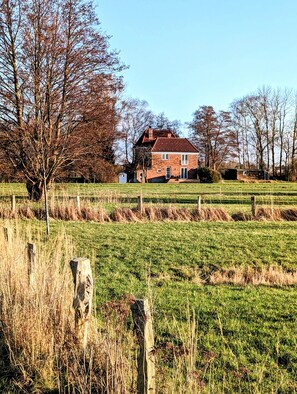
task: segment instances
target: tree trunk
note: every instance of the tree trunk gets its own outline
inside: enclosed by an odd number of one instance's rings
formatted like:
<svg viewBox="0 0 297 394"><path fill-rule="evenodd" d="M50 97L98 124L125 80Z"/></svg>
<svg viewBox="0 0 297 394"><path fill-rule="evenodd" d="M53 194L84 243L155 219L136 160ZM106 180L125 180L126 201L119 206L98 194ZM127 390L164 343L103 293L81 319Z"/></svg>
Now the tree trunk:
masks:
<svg viewBox="0 0 297 394"><path fill-rule="evenodd" d="M43 184L42 180L35 179L33 180L28 180L26 183L26 187L28 192L28 196L31 201L39 201L42 199L43 195Z"/></svg>

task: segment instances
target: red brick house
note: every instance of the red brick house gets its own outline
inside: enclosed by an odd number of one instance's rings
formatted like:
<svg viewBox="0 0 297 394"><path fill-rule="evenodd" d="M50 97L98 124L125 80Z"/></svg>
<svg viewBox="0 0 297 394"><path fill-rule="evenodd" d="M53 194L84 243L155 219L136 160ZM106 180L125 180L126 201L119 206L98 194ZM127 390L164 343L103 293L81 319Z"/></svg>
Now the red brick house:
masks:
<svg viewBox="0 0 297 394"><path fill-rule="evenodd" d="M188 139L179 137L171 130L156 129L148 128L141 136L134 146L134 151L136 163L136 169L134 175L134 182L166 182L170 180L177 180L181 181L192 180L197 180L198 158L198 150Z"/></svg>

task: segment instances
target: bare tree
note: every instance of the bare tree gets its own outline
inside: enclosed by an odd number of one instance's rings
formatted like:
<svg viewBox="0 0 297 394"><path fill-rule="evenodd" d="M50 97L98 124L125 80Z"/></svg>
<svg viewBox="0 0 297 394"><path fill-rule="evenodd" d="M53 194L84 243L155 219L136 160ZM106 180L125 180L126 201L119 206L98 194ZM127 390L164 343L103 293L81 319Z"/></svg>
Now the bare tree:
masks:
<svg viewBox="0 0 297 394"><path fill-rule="evenodd" d="M133 147L142 133L149 127L153 125L154 121L154 116L152 112L148 109L148 104L146 101L137 99L129 98L130 99L123 100L119 111L121 119L119 123L119 131L121 139L121 143L119 149L119 154L126 165L132 166L135 161L134 152Z"/></svg>
<svg viewBox="0 0 297 394"><path fill-rule="evenodd" d="M192 137L193 141L199 149L200 155L206 167L209 167L215 170L219 169L223 163L237 156L237 138L235 130L233 128L231 116L229 112L223 111L216 113L212 106L201 106L194 114L193 120L189 125L189 127L192 132Z"/></svg>
<svg viewBox="0 0 297 394"><path fill-rule="evenodd" d="M82 150L80 133L87 133L98 121L97 113L93 111L95 102L118 88L121 80L113 75L121 70L117 53L108 50L108 38L97 30L98 22L95 16L92 3L81 0L2 0L0 8L0 121L0 146L5 151L7 158L14 167L22 172L27 181L27 188L31 199L38 200L42 197L43 189L53 178L59 169L72 163L80 154L88 152ZM99 95L101 80L110 80L111 90ZM85 116L92 112L94 116Z"/></svg>
<svg viewBox="0 0 297 394"><path fill-rule="evenodd" d="M232 115L234 123L240 137L240 152L247 150L247 154L251 158L255 157L254 165L259 169L271 171L272 175L282 177L288 175L288 167L292 159L292 153L294 150L294 128L292 98L292 91L288 89L273 89L269 87L263 87L254 94L245 97L232 103Z"/></svg>
<svg viewBox="0 0 297 394"><path fill-rule="evenodd" d="M171 120L166 116L164 112L161 113L156 115L154 115L153 121L151 125L153 128L160 129L169 129L173 131L177 134L179 134L181 126L181 122L178 120Z"/></svg>

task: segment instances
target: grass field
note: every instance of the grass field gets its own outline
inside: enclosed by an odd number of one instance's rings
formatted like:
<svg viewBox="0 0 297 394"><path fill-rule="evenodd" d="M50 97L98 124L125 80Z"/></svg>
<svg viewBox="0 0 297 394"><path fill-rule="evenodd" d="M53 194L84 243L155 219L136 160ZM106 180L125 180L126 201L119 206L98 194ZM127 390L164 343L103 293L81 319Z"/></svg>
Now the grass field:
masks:
<svg viewBox="0 0 297 394"><path fill-rule="evenodd" d="M158 184L56 184L49 190L49 197L57 203L64 201L79 195L82 201L86 201L94 206L99 204L110 211L116 207L122 206L127 207L132 207L136 205L138 195L142 194L145 204L171 205L189 207L193 207L197 202L198 195L201 196L203 206L224 208L227 212L232 213L240 211L249 211L251 195L256 195L258 206L271 207L293 207L297 205L297 183L280 182L266 183L255 183L225 182L216 184ZM0 201L9 203L9 196L15 194L19 204L24 203L27 196L26 190L24 184L0 184Z"/></svg>
<svg viewBox="0 0 297 394"><path fill-rule="evenodd" d="M297 393L297 285L285 286L272 283L268 286L256 286L248 282L243 287L233 283L214 283L213 278L216 272L252 269L256 272L264 271L270 267L275 267L289 274L297 271L297 222L210 222L186 223L179 222L161 223L117 223L65 222L51 220L52 238L63 229L72 239L78 256L90 257L95 271L97 313L101 315L102 307L108 301L124 299L128 293L138 297L147 296L152 297L156 343L158 393L288 393ZM135 199L141 187L143 195L169 198L187 195L195 201L197 193L210 196L214 193L233 196L249 196L253 194L260 196L291 198L294 206L297 195L297 184L249 184L232 183L217 185L166 185L160 185L126 185L121 189L121 185L67 185L67 193L93 196L102 193L123 194ZM44 223L35 220L18 222L21 227L38 238L44 231ZM1 189L2 196L11 194L10 184ZM186 383L186 379L195 381L195 391ZM13 189L14 194L25 193L24 188ZM59 188L61 195L66 191Z"/></svg>
<svg viewBox="0 0 297 394"><path fill-rule="evenodd" d="M96 293L98 312L107 301L123 299L128 293L140 297L152 294L153 301L158 361L163 378L159 377L160 392L168 392L166 383L172 371L169 367L178 363L180 353L187 342L189 326L189 316L193 316L196 325L195 340L197 351L194 371L202 392L291 393L297 391L297 321L296 286L241 286L220 284L215 286L207 283L213 272L223 269L251 266L261 269L266 266L280 266L289 271L297 270L296 223L263 223L255 222L233 223L175 223L121 224L70 223L52 222L53 235L59 232L62 225L67 234L71 236L80 256L86 256L92 259L96 277ZM176 386L182 393L183 381L179 380ZM34 224L35 231L40 231L41 222Z"/></svg>

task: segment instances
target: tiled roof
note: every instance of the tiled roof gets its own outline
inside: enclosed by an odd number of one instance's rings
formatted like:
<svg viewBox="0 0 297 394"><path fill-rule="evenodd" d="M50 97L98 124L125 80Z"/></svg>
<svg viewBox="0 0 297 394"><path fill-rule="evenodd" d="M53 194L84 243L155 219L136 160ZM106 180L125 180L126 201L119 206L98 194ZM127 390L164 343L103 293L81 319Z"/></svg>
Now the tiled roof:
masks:
<svg viewBox="0 0 297 394"><path fill-rule="evenodd" d="M171 138L178 138L177 134L173 131L169 129L147 129L140 137L136 143L135 146L140 146L144 144L149 144L153 145L157 138L162 137L170 138L167 136L171 134Z"/></svg>
<svg viewBox="0 0 297 394"><path fill-rule="evenodd" d="M159 137L161 138L157 138L155 144L153 145L152 152L181 152L194 153L198 153L197 149L188 139L184 138L169 138Z"/></svg>

